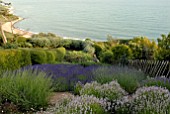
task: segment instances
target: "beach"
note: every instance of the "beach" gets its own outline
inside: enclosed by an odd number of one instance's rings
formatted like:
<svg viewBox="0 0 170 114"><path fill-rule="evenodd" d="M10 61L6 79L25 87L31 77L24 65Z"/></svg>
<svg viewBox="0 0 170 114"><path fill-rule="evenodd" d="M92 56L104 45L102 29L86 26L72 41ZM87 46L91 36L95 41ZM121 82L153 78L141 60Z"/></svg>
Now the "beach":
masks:
<svg viewBox="0 0 170 114"><path fill-rule="evenodd" d="M14 25L18 22L23 20L23 18L19 17L18 19L10 22L6 22L6 23L2 25L2 29L7 32L20 35L26 38L30 38L34 33L28 31L22 30L18 28L15 28Z"/></svg>

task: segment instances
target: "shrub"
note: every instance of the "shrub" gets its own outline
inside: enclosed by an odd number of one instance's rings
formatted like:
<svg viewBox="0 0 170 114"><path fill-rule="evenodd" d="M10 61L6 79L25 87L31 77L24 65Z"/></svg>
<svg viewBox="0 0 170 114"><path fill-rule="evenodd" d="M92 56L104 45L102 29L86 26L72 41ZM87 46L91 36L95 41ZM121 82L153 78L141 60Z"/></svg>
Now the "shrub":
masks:
<svg viewBox="0 0 170 114"><path fill-rule="evenodd" d="M21 52L21 56L19 62L20 63L20 67L27 66L27 65L31 65L32 64L31 59L31 55L29 50L20 49L22 50L20 50Z"/></svg>
<svg viewBox="0 0 170 114"><path fill-rule="evenodd" d="M47 57L47 63L55 63L56 53L55 51L48 51L47 49L46 53Z"/></svg>
<svg viewBox="0 0 170 114"><path fill-rule="evenodd" d="M154 54L156 60L169 60L170 56L170 49L166 49L160 48L155 52L155 56Z"/></svg>
<svg viewBox="0 0 170 114"><path fill-rule="evenodd" d="M38 34L35 34L31 37L34 38L45 38L43 37L50 38L59 38L57 37L61 38L60 37L55 35L56 34L50 33L42 33L42 32Z"/></svg>
<svg viewBox="0 0 170 114"><path fill-rule="evenodd" d="M105 84L102 85L96 82L89 83L85 84L83 88L80 91L80 95L93 95L97 97L98 98L105 98L111 101L113 101L119 99L124 95L126 95L126 93L120 86L116 81L112 81L112 82Z"/></svg>
<svg viewBox="0 0 170 114"><path fill-rule="evenodd" d="M51 45L51 43L49 39L47 38L33 38L28 41L34 46L32 47L50 47Z"/></svg>
<svg viewBox="0 0 170 114"><path fill-rule="evenodd" d="M94 44L95 52L96 55L99 59L99 56L102 51L102 47L100 45L96 44Z"/></svg>
<svg viewBox="0 0 170 114"><path fill-rule="evenodd" d="M132 110L131 108L132 113L139 114L165 114L169 113L170 109L170 92L166 89L158 87L151 86L153 87L146 87L140 88L136 91L135 95L132 96L132 102L131 100Z"/></svg>
<svg viewBox="0 0 170 114"><path fill-rule="evenodd" d="M69 89L69 85L67 79L64 77L58 77L57 79L53 81L53 90L57 92L62 92L70 90Z"/></svg>
<svg viewBox="0 0 170 114"><path fill-rule="evenodd" d="M93 70L94 81L95 79L98 82L103 84L111 82L113 80L117 80L117 81L121 86L124 89L129 93L133 93L140 85L140 82L145 79L146 79L146 75L142 72L132 68L116 66L102 66L104 67L99 67Z"/></svg>
<svg viewBox="0 0 170 114"><path fill-rule="evenodd" d="M54 51L56 51L56 56L55 60L60 62L63 61L64 58L66 53L66 49L63 47L59 47L61 48L58 48Z"/></svg>
<svg viewBox="0 0 170 114"><path fill-rule="evenodd" d="M129 59L131 59L132 55L132 52L130 48L126 45L117 45L112 48L113 56L112 58L115 63L116 63L119 62L117 63L127 64Z"/></svg>
<svg viewBox="0 0 170 114"><path fill-rule="evenodd" d="M81 96L73 97L71 101L67 103L63 103L56 106L57 110L56 108L56 113L59 114L73 114L71 113L78 114L107 114L108 112L107 107L110 107L109 103L110 104L112 104L103 99L99 99L95 97L91 96L90 96L84 95L86 96Z"/></svg>
<svg viewBox="0 0 170 114"><path fill-rule="evenodd" d="M158 77L156 78L152 78L147 80L142 83L143 86L148 86L146 87L152 86L163 87L169 90L170 92L170 79L163 77Z"/></svg>
<svg viewBox="0 0 170 114"><path fill-rule="evenodd" d="M153 59L154 57L154 53L157 49L157 45L155 41L152 41L146 37L137 37L133 38L129 43L129 46L131 49L133 53L133 59Z"/></svg>
<svg viewBox="0 0 170 114"><path fill-rule="evenodd" d="M83 51L87 53L94 54L95 50L96 49L92 46L94 45L92 41L87 39L83 42L83 47L84 47Z"/></svg>
<svg viewBox="0 0 170 114"><path fill-rule="evenodd" d="M17 69L21 67L26 65L30 65L31 64L30 59L29 53L28 53L24 51L18 50L14 50L14 49L12 50L0 50L0 56L1 54L0 61L0 69L5 69L3 70L7 69L12 70ZM24 55L26 54L27 56Z"/></svg>
<svg viewBox="0 0 170 114"><path fill-rule="evenodd" d="M14 103L19 109L20 110L24 111L33 110L39 110L46 107L48 103L48 98L50 94L51 90L51 80L50 78L46 78L46 74L43 72L38 72L37 70L31 71L33 70L22 70L24 71L7 72L3 74L1 74L0 83L0 98L1 103L6 103L4 102L10 103Z"/></svg>
<svg viewBox="0 0 170 114"><path fill-rule="evenodd" d="M30 51L31 55L31 58L32 64L43 64L47 62L47 56L45 51L41 50L32 50Z"/></svg>
<svg viewBox="0 0 170 114"><path fill-rule="evenodd" d="M32 48L33 47L31 43L27 42L21 42L17 45L20 47L25 48Z"/></svg>
<svg viewBox="0 0 170 114"><path fill-rule="evenodd" d="M100 55L100 59L102 62L110 64L113 63L113 55L112 51L108 50L107 51L103 51Z"/></svg>
<svg viewBox="0 0 170 114"><path fill-rule="evenodd" d="M16 43L6 43L5 45L4 43L2 47L5 49L17 49L18 48L18 44Z"/></svg>
<svg viewBox="0 0 170 114"><path fill-rule="evenodd" d="M72 43L70 45L70 49L75 50L83 50L83 41L79 40L72 40Z"/></svg>
<svg viewBox="0 0 170 114"><path fill-rule="evenodd" d="M72 43L72 40L70 39L62 39L60 42L60 46L62 46L66 48L67 49L72 49L70 47Z"/></svg>
<svg viewBox="0 0 170 114"><path fill-rule="evenodd" d="M79 81L78 81L75 86L74 89L74 94L79 95L80 95L80 92L84 85Z"/></svg>
<svg viewBox="0 0 170 114"><path fill-rule="evenodd" d="M18 37L17 38L17 43L26 42L28 40L25 38L20 36Z"/></svg>
<svg viewBox="0 0 170 114"><path fill-rule="evenodd" d="M62 39L58 38L49 38L51 45L51 47L56 48L60 47L61 45Z"/></svg>
<svg viewBox="0 0 170 114"><path fill-rule="evenodd" d="M69 51L66 53L65 60L68 62L75 63L79 63L92 62L93 60L93 58L90 54L82 52L83 51Z"/></svg>

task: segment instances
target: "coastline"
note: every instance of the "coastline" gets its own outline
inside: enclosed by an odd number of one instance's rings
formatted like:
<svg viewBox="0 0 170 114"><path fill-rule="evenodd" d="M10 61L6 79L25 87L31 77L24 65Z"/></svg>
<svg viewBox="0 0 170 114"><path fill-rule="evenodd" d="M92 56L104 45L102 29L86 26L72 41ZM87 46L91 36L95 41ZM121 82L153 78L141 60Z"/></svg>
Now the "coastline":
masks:
<svg viewBox="0 0 170 114"><path fill-rule="evenodd" d="M22 19L24 18L18 17L18 19L13 21L4 23L2 26L3 30L7 32L20 35L26 38L30 38L34 33L28 31L22 30L18 28L17 29L14 25L19 22L25 19Z"/></svg>
<svg viewBox="0 0 170 114"><path fill-rule="evenodd" d="M25 19L17 16L18 18L18 19L11 21L9 21L7 22L2 25L2 29L7 32L20 35L26 38L30 38L34 33L29 31L23 30L19 29L21 28L16 28L14 25L19 22ZM14 15L14 9L12 5L10 4L12 3L6 3L8 2L1 1L1 3L0 4L5 7L8 11L8 14L10 14ZM5 16L4 18L7 20Z"/></svg>

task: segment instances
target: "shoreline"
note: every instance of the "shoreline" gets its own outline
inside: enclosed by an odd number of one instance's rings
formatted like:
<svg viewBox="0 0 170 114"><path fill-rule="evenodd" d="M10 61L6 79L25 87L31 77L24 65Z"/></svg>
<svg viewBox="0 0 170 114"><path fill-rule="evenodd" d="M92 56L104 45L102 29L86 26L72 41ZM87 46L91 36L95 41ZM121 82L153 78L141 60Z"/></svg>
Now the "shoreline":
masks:
<svg viewBox="0 0 170 114"><path fill-rule="evenodd" d="M14 25L19 22L23 20L24 20L24 18L18 17L18 19L13 21L4 23L2 26L3 30L7 32L20 35L26 38L28 38L33 37L31 36L35 34L34 33L24 30L22 30L18 28L17 29Z"/></svg>
<svg viewBox="0 0 170 114"><path fill-rule="evenodd" d="M5 23L2 25L2 29L7 32L14 34L17 34L22 36L26 38L28 38L32 37L33 34L34 36L34 33L26 30L21 30L20 28L16 28L15 25L17 23L25 19L23 18L22 18L18 16L17 15L18 19L11 21L9 21ZM10 4L12 3L7 3L3 1L1 1L1 5L3 6L8 10L8 14L10 14L14 15L14 7Z"/></svg>

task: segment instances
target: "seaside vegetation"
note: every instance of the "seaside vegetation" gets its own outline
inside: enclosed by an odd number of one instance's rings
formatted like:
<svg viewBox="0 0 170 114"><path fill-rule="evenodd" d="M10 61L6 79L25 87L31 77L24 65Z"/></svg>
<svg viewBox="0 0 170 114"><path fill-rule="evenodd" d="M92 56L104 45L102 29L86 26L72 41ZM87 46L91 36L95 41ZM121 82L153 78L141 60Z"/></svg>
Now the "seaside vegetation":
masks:
<svg viewBox="0 0 170 114"><path fill-rule="evenodd" d="M2 36L0 33L0 113L36 113L38 110L41 113L64 114L62 113L68 114L72 113L77 114L83 113L84 114L153 114L168 114L170 111L170 62L169 64L170 56L170 33L167 35L161 35L161 38L158 38L157 42L141 36L130 39L116 39L109 35L106 41L94 41L89 38L83 40L65 39L52 33L41 33L33 35L31 38L26 38L20 35L4 32L7 38L7 42L5 45L2 40ZM70 92L73 96L70 98L63 98L60 102L56 102L54 106L50 104L51 96L57 92ZM6 8L0 6L0 14L11 18L7 21L14 20L16 16L11 15ZM139 64L144 65L142 66L134 67L131 63L131 61L140 60ZM145 69L143 60L149 61L149 69ZM151 69L155 70L154 76L149 73L145 73ZM156 63L162 63L160 69L157 68L158 64ZM7 22L2 18L0 17L0 22ZM154 60L156 64L152 62Z"/></svg>

